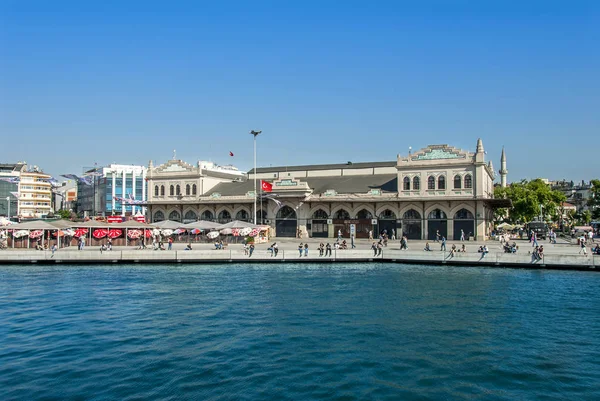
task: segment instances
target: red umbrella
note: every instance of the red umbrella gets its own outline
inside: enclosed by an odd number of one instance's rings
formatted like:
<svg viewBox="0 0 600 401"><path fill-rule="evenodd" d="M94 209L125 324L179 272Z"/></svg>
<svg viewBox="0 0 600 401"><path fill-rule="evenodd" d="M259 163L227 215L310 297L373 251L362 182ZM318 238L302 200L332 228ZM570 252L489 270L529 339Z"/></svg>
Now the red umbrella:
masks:
<svg viewBox="0 0 600 401"><path fill-rule="evenodd" d="M60 231L54 232L53 231L52 236L56 237L57 235L58 232L58 236L63 237L65 235L63 231L62 230L58 230Z"/></svg>
<svg viewBox="0 0 600 401"><path fill-rule="evenodd" d="M106 237L108 234L108 230L104 229L95 229L92 234L95 237L93 238L100 239Z"/></svg>
<svg viewBox="0 0 600 401"><path fill-rule="evenodd" d="M80 237L84 236L88 233L88 229L84 228L79 228L75 230L75 232L74 236L76 237Z"/></svg>
<svg viewBox="0 0 600 401"><path fill-rule="evenodd" d="M141 237L142 233L142 231L140 230L129 230L127 236L131 239L137 239Z"/></svg>
<svg viewBox="0 0 600 401"><path fill-rule="evenodd" d="M145 237L147 238L151 238L152 236L152 231L147 229L145 231Z"/></svg>
<svg viewBox="0 0 600 401"><path fill-rule="evenodd" d="M120 229L110 229L108 232L108 237L112 239L119 237L123 234L123 231Z"/></svg>
<svg viewBox="0 0 600 401"><path fill-rule="evenodd" d="M29 237L32 238L37 238L42 236L43 234L43 230L34 230L29 233Z"/></svg>

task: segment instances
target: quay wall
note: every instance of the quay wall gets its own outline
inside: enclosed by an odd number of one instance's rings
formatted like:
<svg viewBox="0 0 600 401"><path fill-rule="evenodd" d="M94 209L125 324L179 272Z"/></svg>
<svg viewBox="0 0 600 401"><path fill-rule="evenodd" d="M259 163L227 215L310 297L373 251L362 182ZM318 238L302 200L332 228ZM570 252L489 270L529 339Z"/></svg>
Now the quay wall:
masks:
<svg viewBox="0 0 600 401"><path fill-rule="evenodd" d="M280 250L276 258L264 251L256 252L250 257L241 250L201 250L183 251L179 250L167 251L132 250L94 251L59 250L53 254L49 251L19 250L0 252L0 264L26 264L39 263L52 264L56 263L73 264L117 263L184 263L277 262L359 262L382 261L401 263L408 263L486 266L580 270L600 271L600 256L566 255L547 254L540 260L534 261L531 254L488 253L484 256L478 253L457 253L452 256L449 252L434 251L428 252L384 249L380 255L375 256L371 250L353 250L333 251L331 256L321 257L313 250L306 256L299 256L298 251L290 250Z"/></svg>

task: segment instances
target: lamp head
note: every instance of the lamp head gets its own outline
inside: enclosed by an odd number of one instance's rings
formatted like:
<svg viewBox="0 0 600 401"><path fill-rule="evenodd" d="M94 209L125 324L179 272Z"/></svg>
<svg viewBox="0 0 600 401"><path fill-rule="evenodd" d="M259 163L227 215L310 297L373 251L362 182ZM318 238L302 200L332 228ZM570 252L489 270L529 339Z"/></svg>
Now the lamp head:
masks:
<svg viewBox="0 0 600 401"><path fill-rule="evenodd" d="M251 130L250 133L252 135L255 137L259 135L262 131L259 131Z"/></svg>

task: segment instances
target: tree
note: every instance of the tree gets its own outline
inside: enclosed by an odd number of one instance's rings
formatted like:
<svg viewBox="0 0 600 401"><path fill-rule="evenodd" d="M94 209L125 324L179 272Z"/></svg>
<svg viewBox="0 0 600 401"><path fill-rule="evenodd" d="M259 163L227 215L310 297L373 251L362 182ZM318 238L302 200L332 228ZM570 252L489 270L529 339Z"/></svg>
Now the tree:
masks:
<svg viewBox="0 0 600 401"><path fill-rule="evenodd" d="M592 211L590 216L594 219L600 219L600 179L592 179L591 182L591 195L587 203Z"/></svg>
<svg viewBox="0 0 600 401"><path fill-rule="evenodd" d="M62 209L58 210L55 214L61 217L61 219L70 219L71 217L72 212L68 210Z"/></svg>
<svg viewBox="0 0 600 401"><path fill-rule="evenodd" d="M513 183L509 186L504 188L500 187L495 188L495 198L510 198L514 206L508 210L509 220L514 223L519 222L526 223L541 215L543 220L548 216L556 216L558 209L566 199L565 195L561 192L557 190L552 190L549 185L540 179L536 179L531 181L524 180L518 183Z"/></svg>

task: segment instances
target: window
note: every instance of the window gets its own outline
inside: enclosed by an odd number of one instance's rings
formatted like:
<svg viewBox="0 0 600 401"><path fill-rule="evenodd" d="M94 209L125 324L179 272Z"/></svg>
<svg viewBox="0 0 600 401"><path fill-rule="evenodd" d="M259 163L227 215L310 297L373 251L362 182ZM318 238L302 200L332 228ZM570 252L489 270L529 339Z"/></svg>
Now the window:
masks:
<svg viewBox="0 0 600 401"><path fill-rule="evenodd" d="M248 221L249 219L249 214L246 210L242 209L243 210L238 211L236 215L236 220L244 221Z"/></svg>
<svg viewBox="0 0 600 401"><path fill-rule="evenodd" d="M344 209L340 209L334 214L333 218L336 219L350 219L350 214Z"/></svg>
<svg viewBox="0 0 600 401"><path fill-rule="evenodd" d="M169 220L179 222L181 221L180 213L177 211L172 211L169 215Z"/></svg>
<svg viewBox="0 0 600 401"><path fill-rule="evenodd" d="M428 179L428 190L432 190L435 189L435 178L433 176L429 176Z"/></svg>
<svg viewBox="0 0 600 401"><path fill-rule="evenodd" d="M388 219L388 220L392 219L396 219L396 214L392 211L388 209L386 209L378 215L379 219Z"/></svg>
<svg viewBox="0 0 600 401"><path fill-rule="evenodd" d="M154 195L156 196L159 196L159 188L157 184L155 187Z"/></svg>
<svg viewBox="0 0 600 401"><path fill-rule="evenodd" d="M474 217L473 213L468 210L463 208L456 212L454 219L474 219Z"/></svg>
<svg viewBox="0 0 600 401"><path fill-rule="evenodd" d="M411 209L404 213L403 218L403 219L408 220L420 220L421 218L421 216L419 212L413 209Z"/></svg>
<svg viewBox="0 0 600 401"><path fill-rule="evenodd" d="M172 196L174 195L174 186L172 185L170 185L170 192L169 190L170 196Z"/></svg>
<svg viewBox="0 0 600 401"><path fill-rule="evenodd" d="M414 177L413 180L413 190L419 190L420 188L420 178L418 177Z"/></svg>
<svg viewBox="0 0 600 401"><path fill-rule="evenodd" d="M431 211L428 216L429 219L447 219L446 213L439 209L435 209Z"/></svg>
<svg viewBox="0 0 600 401"><path fill-rule="evenodd" d="M181 195L181 190L180 185L177 185L176 188L176 195Z"/></svg>
<svg viewBox="0 0 600 401"><path fill-rule="evenodd" d="M438 177L438 189L446 189L445 182L445 177L442 175Z"/></svg>
<svg viewBox="0 0 600 401"><path fill-rule="evenodd" d="M469 174L467 174L464 178L464 188L469 189L473 188L472 187L472 176Z"/></svg>
<svg viewBox="0 0 600 401"><path fill-rule="evenodd" d="M454 180L454 189L461 189L461 184L462 180L460 176L459 175L455 175Z"/></svg>
<svg viewBox="0 0 600 401"><path fill-rule="evenodd" d="M357 215L357 219L372 219L372 213L365 209L361 209L358 213Z"/></svg>
<svg viewBox="0 0 600 401"><path fill-rule="evenodd" d="M192 194L195 195L197 194L197 186L198 185L194 184L192 186Z"/></svg>
<svg viewBox="0 0 600 401"><path fill-rule="evenodd" d="M163 212L159 211L157 211L154 215L153 221L156 222L163 221L165 218Z"/></svg>
<svg viewBox="0 0 600 401"><path fill-rule="evenodd" d="M328 214L324 211L321 209L319 209L313 213L312 218L315 219L326 219L328 218Z"/></svg>
<svg viewBox="0 0 600 401"><path fill-rule="evenodd" d="M214 219L213 215L211 211L205 210L201 215L201 220L205 220L209 221Z"/></svg>
<svg viewBox="0 0 600 401"><path fill-rule="evenodd" d="M403 184L404 191L405 190L410 190L410 178L408 177L404 177Z"/></svg>
<svg viewBox="0 0 600 401"><path fill-rule="evenodd" d="M161 189L160 192L161 196L164 196L165 194L165 186L163 185L161 185Z"/></svg>
<svg viewBox="0 0 600 401"><path fill-rule="evenodd" d="M191 188L189 184L187 184L186 187L186 195L190 196L189 195L191 194Z"/></svg>

